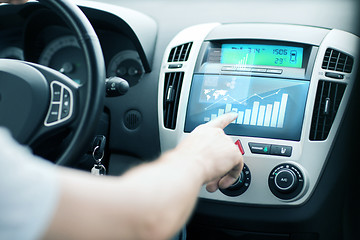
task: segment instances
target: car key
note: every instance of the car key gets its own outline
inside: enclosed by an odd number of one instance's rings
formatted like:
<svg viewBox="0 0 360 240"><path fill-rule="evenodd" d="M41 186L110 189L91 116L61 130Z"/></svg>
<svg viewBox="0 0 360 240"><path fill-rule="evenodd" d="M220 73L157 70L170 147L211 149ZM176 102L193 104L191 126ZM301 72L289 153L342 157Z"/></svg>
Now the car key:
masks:
<svg viewBox="0 0 360 240"><path fill-rule="evenodd" d="M104 154L103 151L99 156L98 152L99 146L96 146L94 149L92 156L95 161L95 163L92 169L91 170L91 174L96 175L106 175L106 169L102 163L101 162L103 158Z"/></svg>
<svg viewBox="0 0 360 240"><path fill-rule="evenodd" d="M91 174L96 175L106 175L106 168L101 164L94 164L93 168L91 170Z"/></svg>
<svg viewBox="0 0 360 240"><path fill-rule="evenodd" d="M95 162L97 161L96 159L101 159L104 157L106 142L106 137L102 135L98 135L94 138L92 146L93 152L93 157L95 160Z"/></svg>
<svg viewBox="0 0 360 240"><path fill-rule="evenodd" d="M95 163L92 169L91 170L91 174L96 175L106 175L106 169L102 163L101 162L104 156L106 139L105 136L99 135L95 137L93 144L93 151L92 156L95 161Z"/></svg>

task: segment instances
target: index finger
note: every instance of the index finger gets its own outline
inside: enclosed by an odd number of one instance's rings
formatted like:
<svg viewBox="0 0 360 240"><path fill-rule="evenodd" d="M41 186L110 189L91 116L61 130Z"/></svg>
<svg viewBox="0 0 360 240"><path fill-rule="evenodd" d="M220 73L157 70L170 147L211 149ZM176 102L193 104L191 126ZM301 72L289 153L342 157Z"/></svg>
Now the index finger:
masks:
<svg viewBox="0 0 360 240"><path fill-rule="evenodd" d="M213 127L217 127L223 129L232 122L238 117L238 114L234 112L230 112L220 116L217 118L205 124L205 125Z"/></svg>

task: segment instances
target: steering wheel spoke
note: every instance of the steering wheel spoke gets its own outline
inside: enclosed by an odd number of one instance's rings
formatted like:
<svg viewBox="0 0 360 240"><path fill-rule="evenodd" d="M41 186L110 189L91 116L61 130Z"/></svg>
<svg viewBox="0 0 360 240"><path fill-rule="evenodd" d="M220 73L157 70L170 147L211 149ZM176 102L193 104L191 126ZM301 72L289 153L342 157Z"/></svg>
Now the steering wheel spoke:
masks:
<svg viewBox="0 0 360 240"><path fill-rule="evenodd" d="M95 131L100 114L103 110L103 104L105 93L105 65L99 41L91 25L81 10L71 0L39 0L39 4L43 4L63 19L68 25L77 39L85 57L87 78L81 85L78 84L60 72L41 65L17 60L0 59L0 126L5 126L20 143L28 145L34 149L45 149L50 146L56 152L54 161L58 164L69 166L76 162L91 140ZM48 139L55 140L55 143L47 140ZM49 157L45 153L41 156Z"/></svg>
<svg viewBox="0 0 360 240"><path fill-rule="evenodd" d="M32 146L47 135L52 135L60 130L71 126L76 119L76 113L79 108L79 86L66 76L52 69L37 64L16 60L0 59L0 70L1 102L0 109L2 117L0 120L0 124L9 128L13 135L20 143Z"/></svg>
<svg viewBox="0 0 360 240"><path fill-rule="evenodd" d="M48 102L48 107L45 115L41 123L39 123L39 127L28 143L30 145L34 145L40 139L47 135L56 135L55 133L67 128L71 129L76 127L77 113L79 109L79 103L82 100L79 96L79 92L80 86L68 77L54 70L47 67L31 63L26 63L40 72L45 78L47 82L50 96L46 101Z"/></svg>
<svg viewBox="0 0 360 240"><path fill-rule="evenodd" d="M48 109L47 114L44 120L44 126L47 127L57 126L63 123L69 123L74 117L78 109L79 94L79 90L80 86L72 80L65 75L61 74L57 71L51 69L47 67L36 64L28 63L42 73L46 79L49 87L50 95L49 105Z"/></svg>

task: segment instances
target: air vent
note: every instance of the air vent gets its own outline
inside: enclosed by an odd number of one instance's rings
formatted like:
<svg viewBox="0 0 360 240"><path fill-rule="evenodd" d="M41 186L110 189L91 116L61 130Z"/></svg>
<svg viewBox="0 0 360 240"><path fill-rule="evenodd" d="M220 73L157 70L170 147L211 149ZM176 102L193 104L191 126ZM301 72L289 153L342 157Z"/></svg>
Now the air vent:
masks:
<svg viewBox="0 0 360 240"><path fill-rule="evenodd" d="M192 45L192 42L188 42L190 43L186 43L173 48L172 49L169 55L168 62L174 62L187 61L189 56Z"/></svg>
<svg viewBox="0 0 360 240"><path fill-rule="evenodd" d="M328 48L325 53L324 59L323 60L322 67L323 69L337 71L342 72L349 73L352 71L353 61L353 57L344 53L338 51L330 48Z"/></svg>
<svg viewBox="0 0 360 240"><path fill-rule="evenodd" d="M320 80L318 86L314 108L312 121L310 135L310 140L319 141L324 140L327 138L334 120L342 98L345 90L346 86L345 84L326 81Z"/></svg>
<svg viewBox="0 0 360 240"><path fill-rule="evenodd" d="M182 84L183 80L184 72L172 72L170 73L166 73L165 75L164 94L163 102L164 126L167 128L171 129L175 129L179 102Z"/></svg>

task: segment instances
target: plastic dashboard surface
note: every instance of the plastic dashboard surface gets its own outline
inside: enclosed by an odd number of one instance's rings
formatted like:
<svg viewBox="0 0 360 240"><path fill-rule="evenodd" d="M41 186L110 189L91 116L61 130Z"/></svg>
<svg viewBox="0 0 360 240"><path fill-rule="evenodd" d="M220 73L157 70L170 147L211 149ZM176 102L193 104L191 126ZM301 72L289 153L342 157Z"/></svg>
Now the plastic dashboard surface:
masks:
<svg viewBox="0 0 360 240"><path fill-rule="evenodd" d="M119 98L109 98L105 100L106 111L104 115L105 120L110 116L112 125L109 133L109 148L115 152L125 152L140 159L152 158L159 153L159 146L151 139L158 134L157 128L149 132L142 129L151 129L157 122L152 108L143 107L152 99L152 105L156 105L157 90L147 91L157 84L157 79L152 77L152 72L158 28L158 24L150 17L140 12L119 6L118 2L114 4L107 4L102 1L75 1L91 22L99 38L102 48L106 67L107 77L118 75L130 82L131 90L126 95ZM83 67L80 54L74 54L74 52L81 52L67 26L50 11L46 10L41 4L35 1L29 1L28 3L19 5L1 4L0 11L0 18L2 23L0 27L0 58L13 58L41 64L49 66L64 73L78 83L79 78L76 73L83 76L86 71ZM141 129L129 129L122 123L126 121L124 115L130 110L137 110L142 113ZM134 142L139 142L139 138L143 145L150 145L140 150ZM98 128L105 129L110 125L106 123ZM53 60L56 60L57 65L52 65ZM113 174L120 174L115 169ZM118 139L127 139L122 142ZM108 134L104 129L104 135ZM138 96L147 96L142 98Z"/></svg>
<svg viewBox="0 0 360 240"><path fill-rule="evenodd" d="M172 40L166 49L161 68L158 92L158 113L161 149L165 151L174 147L195 127L229 111L237 111L239 118L224 131L235 141L240 140L245 151L244 160L247 167L240 180L240 185L224 191L209 193L203 188L200 193L201 198L237 203L263 205L299 205L307 201L316 187L319 178L326 164L327 155L333 143L355 81L359 38L352 34L343 31L297 25L273 24L224 24L212 23L193 26L182 31Z"/></svg>
<svg viewBox="0 0 360 240"><path fill-rule="evenodd" d="M40 4L36 2L31 2L21 5L1 5L0 18L3 19L10 18L14 19L12 25L1 25L0 58L12 58L34 62L43 65L48 66L57 70L62 69L62 64L66 63L78 66L79 67L71 66L69 71L63 70L61 71L77 82L82 82L86 71L83 66L83 61L79 45L73 35L64 22L50 11ZM104 56L107 67L107 77L115 75L126 75L120 73L122 69L116 69L125 61L129 62L124 65L133 65L139 73L137 77L142 78L141 74L147 73L151 71L152 60L153 56L157 30L157 24L149 17L139 12L113 5L98 2L86 1L76 1L76 2L92 23L101 43ZM43 21L43 19L48 19L48 21ZM72 53L76 50L76 54Z"/></svg>

